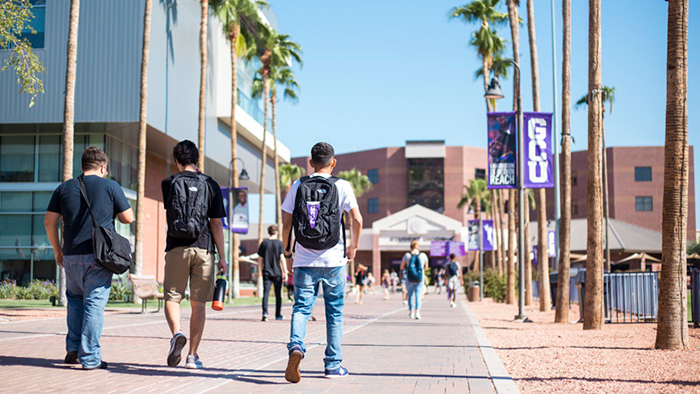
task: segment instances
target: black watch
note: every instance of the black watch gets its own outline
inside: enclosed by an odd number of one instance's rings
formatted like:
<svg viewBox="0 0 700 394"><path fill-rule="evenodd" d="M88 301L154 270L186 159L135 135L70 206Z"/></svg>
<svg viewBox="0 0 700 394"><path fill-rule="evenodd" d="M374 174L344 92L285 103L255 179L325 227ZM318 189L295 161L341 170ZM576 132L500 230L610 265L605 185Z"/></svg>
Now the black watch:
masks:
<svg viewBox="0 0 700 394"><path fill-rule="evenodd" d="M285 258L290 258L292 257L292 253L287 254L286 252L284 255Z"/></svg>

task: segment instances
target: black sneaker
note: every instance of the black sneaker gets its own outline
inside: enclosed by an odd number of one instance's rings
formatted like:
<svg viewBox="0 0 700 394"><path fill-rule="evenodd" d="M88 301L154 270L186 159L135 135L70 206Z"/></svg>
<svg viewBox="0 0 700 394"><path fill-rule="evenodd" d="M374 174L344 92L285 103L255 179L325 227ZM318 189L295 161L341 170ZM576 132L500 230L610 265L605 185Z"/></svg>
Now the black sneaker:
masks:
<svg viewBox="0 0 700 394"><path fill-rule="evenodd" d="M288 363L285 374L285 379L292 383L298 383L301 378L299 368L300 363L303 358L303 354L300 348L294 347L290 353Z"/></svg>
<svg viewBox="0 0 700 394"><path fill-rule="evenodd" d="M181 354L182 350L186 344L187 340L184 334L180 331L175 334L171 340L171 344L169 353L167 358L167 362L168 366L172 367L176 367L180 363L181 359Z"/></svg>
<svg viewBox="0 0 700 394"><path fill-rule="evenodd" d="M76 351L70 351L72 352L67 352L67 353L64 359L64 363L67 364L79 364L78 357L78 352Z"/></svg>
<svg viewBox="0 0 700 394"><path fill-rule="evenodd" d="M93 367L89 367L83 366L82 370L92 370L103 369L107 369L108 367L108 363L104 361L101 361L100 365Z"/></svg>
<svg viewBox="0 0 700 394"><path fill-rule="evenodd" d="M276 320L281 321L279 320L284 320L284 316L280 315L281 316L278 316L277 315Z"/></svg>
<svg viewBox="0 0 700 394"><path fill-rule="evenodd" d="M267 316L264 315L261 320L263 322L269 321L268 320Z"/></svg>

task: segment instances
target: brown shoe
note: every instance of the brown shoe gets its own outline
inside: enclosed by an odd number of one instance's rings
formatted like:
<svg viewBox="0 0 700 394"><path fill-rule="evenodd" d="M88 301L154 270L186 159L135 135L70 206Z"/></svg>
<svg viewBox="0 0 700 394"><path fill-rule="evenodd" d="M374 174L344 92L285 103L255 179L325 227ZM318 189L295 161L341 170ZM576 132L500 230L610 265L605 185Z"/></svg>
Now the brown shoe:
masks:
<svg viewBox="0 0 700 394"><path fill-rule="evenodd" d="M300 363L303 358L303 353L299 350L295 349L290 353L285 375L285 379L292 383L298 383L301 378L299 368Z"/></svg>

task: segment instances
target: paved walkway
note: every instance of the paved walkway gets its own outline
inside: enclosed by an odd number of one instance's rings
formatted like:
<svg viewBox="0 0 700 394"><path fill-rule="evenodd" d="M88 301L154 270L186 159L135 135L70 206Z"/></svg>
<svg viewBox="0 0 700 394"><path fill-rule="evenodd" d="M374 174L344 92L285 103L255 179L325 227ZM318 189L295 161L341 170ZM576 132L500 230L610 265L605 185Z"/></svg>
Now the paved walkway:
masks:
<svg viewBox="0 0 700 394"><path fill-rule="evenodd" d="M307 334L307 354L301 365L302 381L295 385L283 380L287 359L286 343L289 335L289 320L260 322L260 306L228 307L222 312L208 311L208 319L199 353L206 369L198 371L167 367L165 363L170 335L162 312L142 315L133 310L107 314L102 340L103 356L110 366L108 370L85 371L63 364L64 350L65 320L60 318L18 322L0 323L0 391L41 392L265 392L399 392L403 393L464 392L484 393L517 391L490 347L463 300L459 308L451 309L444 295L427 294L424 304L422 321L410 320L398 294L385 301L378 295L367 295L364 305L346 304L343 348L344 366L351 372L347 378L330 380L323 378L323 361L325 326L322 299L318 303L314 312L319 321L309 323ZM283 312L289 319L292 304L285 304ZM183 313L183 330L188 331L187 313Z"/></svg>

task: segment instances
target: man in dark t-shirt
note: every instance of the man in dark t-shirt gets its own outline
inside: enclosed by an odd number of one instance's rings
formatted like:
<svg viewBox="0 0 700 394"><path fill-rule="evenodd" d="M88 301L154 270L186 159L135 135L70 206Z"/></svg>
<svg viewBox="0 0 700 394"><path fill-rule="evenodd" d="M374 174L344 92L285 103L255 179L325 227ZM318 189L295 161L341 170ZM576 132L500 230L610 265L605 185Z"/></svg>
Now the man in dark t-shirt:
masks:
<svg viewBox="0 0 700 394"><path fill-rule="evenodd" d="M92 241L93 221L87 205L81 194L79 179L74 178L63 183L55 190L48 205L45 220L46 232L53 249L57 265L65 268L67 305L67 327L65 364L82 364L84 369L107 368L107 363L102 360L100 344L104 311L110 293L112 274L94 260ZM102 150L94 146L89 146L84 152L82 158L82 167L83 173L80 177L85 185L87 197L98 225L114 229L114 219L118 218L123 223L132 223L134 218L133 212L121 188L115 181L106 179L109 158ZM59 239L58 227L61 217L64 223L63 240Z"/></svg>
<svg viewBox="0 0 700 394"><path fill-rule="evenodd" d="M264 240L259 247L258 254L260 257L257 264L262 265L263 273L263 291L262 314L262 321L267 321L269 292L272 285L274 285L276 301L276 320L281 320L284 318L281 313L282 299L281 293L282 285L287 279L288 272L286 266L286 262L284 258L283 244L278 238L278 228L275 224L268 227L269 239Z"/></svg>
<svg viewBox="0 0 700 394"><path fill-rule="evenodd" d="M176 196L171 185L183 180L177 178L188 177L194 182L187 184L188 193L205 193L209 198L205 201L207 216L197 238L184 238L171 235L169 230L166 240L164 282L165 315L173 336L171 340L167 363L171 367L177 366L181 360L181 352L188 339L181 330L180 302L183 298L189 281L190 298L192 313L190 320L190 347L185 366L189 369L199 369L204 368L197 353L201 340L206 317L206 302L212 300L215 280L215 270L222 274L227 270L225 255L222 218L226 215L223 204L223 199L219 185L210 177L202 175L196 164L199 159L199 153L195 144L187 139L175 145L173 155L179 172L163 180L161 185L163 194L164 207L168 213L168 220L179 217L173 203L171 193ZM198 186L197 178L204 176L208 191ZM218 270L214 267L214 244L219 255ZM168 223L169 229L174 223Z"/></svg>

